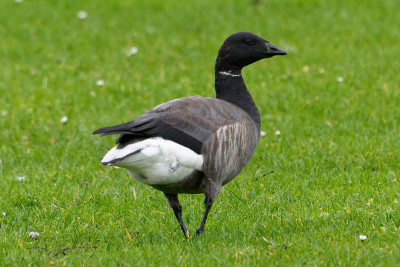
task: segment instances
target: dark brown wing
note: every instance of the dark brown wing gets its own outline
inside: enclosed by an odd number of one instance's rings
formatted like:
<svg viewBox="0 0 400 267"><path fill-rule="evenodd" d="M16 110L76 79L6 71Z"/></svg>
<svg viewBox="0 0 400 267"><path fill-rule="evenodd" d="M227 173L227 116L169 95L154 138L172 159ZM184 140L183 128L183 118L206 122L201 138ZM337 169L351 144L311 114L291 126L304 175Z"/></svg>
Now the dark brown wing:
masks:
<svg viewBox="0 0 400 267"><path fill-rule="evenodd" d="M170 140L189 148L199 154L205 141L213 136L214 133L222 126L243 120L243 111L239 108L232 104L223 100L198 96L190 97L173 100L160 105L141 116L130 122L118 125L98 129L93 134L111 135L112 134L120 134L116 142L122 144L130 141L135 138L160 137Z"/></svg>

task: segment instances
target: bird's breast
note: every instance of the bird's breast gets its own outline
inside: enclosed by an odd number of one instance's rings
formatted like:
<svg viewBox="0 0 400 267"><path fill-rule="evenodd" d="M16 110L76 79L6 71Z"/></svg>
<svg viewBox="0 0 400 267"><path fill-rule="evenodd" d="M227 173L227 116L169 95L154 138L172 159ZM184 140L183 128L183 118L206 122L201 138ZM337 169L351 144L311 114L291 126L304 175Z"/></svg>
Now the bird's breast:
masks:
<svg viewBox="0 0 400 267"><path fill-rule="evenodd" d="M204 172L207 177L219 182L223 185L227 183L237 176L241 170L245 167L253 155L257 146L259 139L259 132L257 127L249 117L248 119L240 122L234 123L220 127L203 149L204 161Z"/></svg>

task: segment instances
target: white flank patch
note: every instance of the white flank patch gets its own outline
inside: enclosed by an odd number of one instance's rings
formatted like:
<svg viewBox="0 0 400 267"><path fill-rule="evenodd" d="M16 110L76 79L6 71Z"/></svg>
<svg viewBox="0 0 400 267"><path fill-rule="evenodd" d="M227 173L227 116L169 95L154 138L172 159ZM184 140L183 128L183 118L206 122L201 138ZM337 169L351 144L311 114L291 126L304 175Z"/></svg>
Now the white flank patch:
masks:
<svg viewBox="0 0 400 267"><path fill-rule="evenodd" d="M159 138L151 138L135 143L126 146L120 149L116 146L106 154L101 161L102 164L122 167L127 169L130 175L139 181L148 184L172 184L178 182L196 170L201 171L203 164L203 157L190 149L171 141L163 139Z"/></svg>

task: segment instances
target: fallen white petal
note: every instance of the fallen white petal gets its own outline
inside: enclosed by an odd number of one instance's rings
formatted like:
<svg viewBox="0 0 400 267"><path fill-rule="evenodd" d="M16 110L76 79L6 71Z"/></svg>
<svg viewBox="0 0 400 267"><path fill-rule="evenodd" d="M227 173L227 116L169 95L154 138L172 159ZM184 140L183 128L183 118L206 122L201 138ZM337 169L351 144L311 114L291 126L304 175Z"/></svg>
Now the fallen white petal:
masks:
<svg viewBox="0 0 400 267"><path fill-rule="evenodd" d="M134 46L132 47L127 51L126 55L129 57L138 53L138 48Z"/></svg>
<svg viewBox="0 0 400 267"><path fill-rule="evenodd" d="M22 0L13 0L17 3L20 3L24 1Z"/></svg>
<svg viewBox="0 0 400 267"><path fill-rule="evenodd" d="M60 122L65 124L68 120L68 117L67 116L63 116L60 120Z"/></svg>
<svg viewBox="0 0 400 267"><path fill-rule="evenodd" d="M17 179L15 180L20 181L25 181L26 180L26 176L19 176L15 178Z"/></svg>
<svg viewBox="0 0 400 267"><path fill-rule="evenodd" d="M260 134L260 136L265 136L266 134L266 132L265 131L261 131Z"/></svg>
<svg viewBox="0 0 400 267"><path fill-rule="evenodd" d="M105 84L104 80L97 80L96 83L97 86L103 86Z"/></svg>
<svg viewBox="0 0 400 267"><path fill-rule="evenodd" d="M6 216L6 213L4 212L2 212L3 216Z"/></svg>
<svg viewBox="0 0 400 267"><path fill-rule="evenodd" d="M361 239L362 241L367 239L367 236L363 235L360 235L359 237L360 241Z"/></svg>
<svg viewBox="0 0 400 267"><path fill-rule="evenodd" d="M39 233L35 232L30 232L29 235L30 238L33 239L37 239L37 238L39 235Z"/></svg>
<svg viewBox="0 0 400 267"><path fill-rule="evenodd" d="M275 133L275 135L280 135L281 133L278 129Z"/></svg>
<svg viewBox="0 0 400 267"><path fill-rule="evenodd" d="M86 19L88 15L86 11L79 11L77 14L77 16L78 18L84 20L82 19Z"/></svg>
<svg viewBox="0 0 400 267"><path fill-rule="evenodd" d="M343 77L338 77L337 80L339 82L343 82L344 81Z"/></svg>

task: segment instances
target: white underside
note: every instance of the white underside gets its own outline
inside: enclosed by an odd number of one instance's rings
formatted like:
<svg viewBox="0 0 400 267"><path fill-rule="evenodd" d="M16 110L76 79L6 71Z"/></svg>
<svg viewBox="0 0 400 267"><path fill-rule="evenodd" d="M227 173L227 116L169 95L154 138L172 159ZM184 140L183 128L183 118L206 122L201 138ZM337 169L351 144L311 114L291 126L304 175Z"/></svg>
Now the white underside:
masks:
<svg viewBox="0 0 400 267"><path fill-rule="evenodd" d="M190 149L169 140L165 140L159 137L155 138L151 138L135 143L126 146L120 149L117 146L113 148L102 158L101 163L107 165L116 166L125 168L132 177L139 181L149 185L164 184L173 184L182 180L195 171L202 171L203 163L203 156L196 153Z"/></svg>

